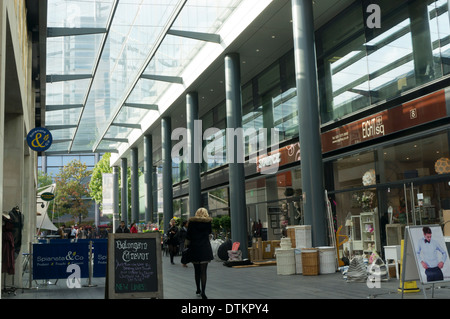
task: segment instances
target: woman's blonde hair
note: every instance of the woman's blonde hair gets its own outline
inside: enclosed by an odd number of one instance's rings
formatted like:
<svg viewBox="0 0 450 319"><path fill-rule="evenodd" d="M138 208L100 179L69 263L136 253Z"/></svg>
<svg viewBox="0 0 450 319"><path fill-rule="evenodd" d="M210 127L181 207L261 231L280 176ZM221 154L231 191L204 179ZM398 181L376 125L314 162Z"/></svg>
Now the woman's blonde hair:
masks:
<svg viewBox="0 0 450 319"><path fill-rule="evenodd" d="M200 208L196 211L195 216L198 217L205 218L209 217L209 215L207 209L202 207L203 208Z"/></svg>

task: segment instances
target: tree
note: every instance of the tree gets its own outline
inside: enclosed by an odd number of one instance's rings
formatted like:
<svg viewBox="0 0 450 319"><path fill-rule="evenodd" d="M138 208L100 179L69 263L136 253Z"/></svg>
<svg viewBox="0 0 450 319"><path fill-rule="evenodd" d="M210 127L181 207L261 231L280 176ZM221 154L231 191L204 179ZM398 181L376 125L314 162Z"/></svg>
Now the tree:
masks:
<svg viewBox="0 0 450 319"><path fill-rule="evenodd" d="M46 173L42 172L43 171L38 171L38 188L39 188L50 185L53 183L52 177Z"/></svg>
<svg viewBox="0 0 450 319"><path fill-rule="evenodd" d="M92 172L91 180L89 185L90 193L91 197L94 199L97 204L101 205L102 201L103 190L102 185L102 177L103 173L112 173L113 170L109 163L110 163L110 159L111 153L105 153L95 166Z"/></svg>
<svg viewBox="0 0 450 319"><path fill-rule="evenodd" d="M57 211L58 215L63 215L68 214L81 222L81 219L87 217L90 204L87 200L90 196L88 187L88 183L91 172L87 170L86 164L82 163L78 160L73 160L65 166L61 168L59 173L55 176L56 188L57 190L55 200L55 204L58 209Z"/></svg>

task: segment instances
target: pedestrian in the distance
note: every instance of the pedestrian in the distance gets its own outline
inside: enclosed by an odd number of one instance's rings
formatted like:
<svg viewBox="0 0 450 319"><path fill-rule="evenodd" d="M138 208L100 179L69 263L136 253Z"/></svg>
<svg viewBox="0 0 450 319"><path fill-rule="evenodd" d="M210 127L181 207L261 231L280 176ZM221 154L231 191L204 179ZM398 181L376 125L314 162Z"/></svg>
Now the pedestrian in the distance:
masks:
<svg viewBox="0 0 450 319"><path fill-rule="evenodd" d="M168 231L168 241L167 241L170 257L171 264L174 264L174 256L176 255L179 245L179 230L177 226L176 225L176 220L171 218Z"/></svg>
<svg viewBox="0 0 450 319"><path fill-rule="evenodd" d="M212 232L212 228L211 223L212 219L205 208L199 208L196 212L195 216L189 219L186 237L186 244L190 250L190 259L194 266L195 278L196 288L197 286L196 294L201 295L203 299L207 299L205 292L207 279L207 268L208 264L213 258L213 254L210 242L210 235Z"/></svg>
<svg viewBox="0 0 450 319"><path fill-rule="evenodd" d="M138 233L138 228L137 230L136 224L137 223L133 222L130 228L130 233Z"/></svg>

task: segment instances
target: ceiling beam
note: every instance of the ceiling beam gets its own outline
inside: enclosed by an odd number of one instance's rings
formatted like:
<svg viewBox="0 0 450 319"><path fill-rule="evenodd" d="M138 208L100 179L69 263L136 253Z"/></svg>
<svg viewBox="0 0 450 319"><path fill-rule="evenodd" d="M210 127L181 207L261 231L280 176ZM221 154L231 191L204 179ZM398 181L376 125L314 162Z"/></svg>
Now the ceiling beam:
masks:
<svg viewBox="0 0 450 319"><path fill-rule="evenodd" d="M65 81L79 80L92 78L93 77L92 74L70 74L60 75L52 74L46 76L46 81L47 83L51 83Z"/></svg>
<svg viewBox="0 0 450 319"><path fill-rule="evenodd" d="M125 103L124 105L125 107L138 108L150 110L154 110L158 111L159 109L157 104L151 104L133 103Z"/></svg>
<svg viewBox="0 0 450 319"><path fill-rule="evenodd" d="M161 81L172 83L176 83L181 84L183 83L183 79L180 77L172 76L156 75L142 74L141 77L142 78L150 80Z"/></svg>
<svg viewBox="0 0 450 319"><path fill-rule="evenodd" d="M75 108L82 108L83 106L83 104L63 104L59 105L47 105L46 107L46 111L54 111L65 110Z"/></svg>
<svg viewBox="0 0 450 319"><path fill-rule="evenodd" d="M169 30L166 34L188 38L204 41L216 43L220 43L221 42L220 35L216 34L189 31L175 30Z"/></svg>
<svg viewBox="0 0 450 319"><path fill-rule="evenodd" d="M87 35L103 33L106 33L106 28L77 28L55 27L50 27L48 28L47 29L47 37L59 37L70 36Z"/></svg>
<svg viewBox="0 0 450 319"><path fill-rule="evenodd" d="M137 129L141 129L141 125L140 124L128 123L111 123L111 126L114 126L128 128Z"/></svg>
<svg viewBox="0 0 450 319"><path fill-rule="evenodd" d="M45 127L49 130L53 130L66 129L75 128L78 126L76 125L48 125Z"/></svg>
<svg viewBox="0 0 450 319"><path fill-rule="evenodd" d="M106 137L102 139L104 140L103 141L119 142L122 143L128 143L128 139L126 138L116 138Z"/></svg>

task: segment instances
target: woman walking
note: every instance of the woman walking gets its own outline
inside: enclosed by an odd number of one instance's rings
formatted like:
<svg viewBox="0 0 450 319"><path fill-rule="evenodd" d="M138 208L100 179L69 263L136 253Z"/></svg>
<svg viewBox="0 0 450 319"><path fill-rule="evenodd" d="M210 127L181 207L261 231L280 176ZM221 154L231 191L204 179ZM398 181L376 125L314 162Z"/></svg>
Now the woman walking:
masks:
<svg viewBox="0 0 450 319"><path fill-rule="evenodd" d="M207 299L205 292L207 277L207 267L209 262L213 259L213 255L209 236L212 232L211 223L212 219L205 208L199 208L196 212L195 216L189 219L188 227L186 237L186 246L188 246L190 250L190 259L194 266L195 274L195 281L197 289L196 294L201 295L203 299Z"/></svg>

